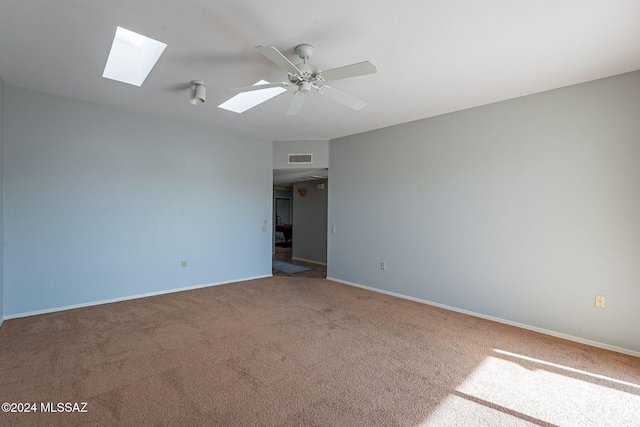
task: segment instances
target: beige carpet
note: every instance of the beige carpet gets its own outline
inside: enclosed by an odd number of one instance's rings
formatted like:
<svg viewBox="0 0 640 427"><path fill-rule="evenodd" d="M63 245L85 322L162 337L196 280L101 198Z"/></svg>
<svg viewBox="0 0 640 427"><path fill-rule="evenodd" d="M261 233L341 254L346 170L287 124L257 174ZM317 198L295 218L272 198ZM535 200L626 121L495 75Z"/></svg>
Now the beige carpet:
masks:
<svg viewBox="0 0 640 427"><path fill-rule="evenodd" d="M640 426L640 359L566 341L520 329L320 279L276 277L8 321L0 328L0 399L4 402L36 403L37 413L0 413L0 425L68 425L361 426ZM41 413L48 401L55 409L58 403L87 402L85 413Z"/></svg>

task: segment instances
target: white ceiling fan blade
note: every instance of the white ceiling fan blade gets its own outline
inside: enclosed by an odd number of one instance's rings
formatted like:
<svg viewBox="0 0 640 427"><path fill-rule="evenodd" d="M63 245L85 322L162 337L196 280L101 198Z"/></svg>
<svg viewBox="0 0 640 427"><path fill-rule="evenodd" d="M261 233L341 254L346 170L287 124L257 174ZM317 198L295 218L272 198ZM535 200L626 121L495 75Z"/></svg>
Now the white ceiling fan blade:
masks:
<svg viewBox="0 0 640 427"><path fill-rule="evenodd" d="M366 102L363 101L350 95L326 85L318 88L318 93L327 97L333 100L343 104L355 110L361 110L366 106Z"/></svg>
<svg viewBox="0 0 640 427"><path fill-rule="evenodd" d="M290 103L286 114L289 115L296 115L300 112L306 95L298 91L296 91L293 96Z"/></svg>
<svg viewBox="0 0 640 427"><path fill-rule="evenodd" d="M378 68L368 60L363 62L357 63L324 71L323 70L320 74L325 81L330 81L376 73Z"/></svg>
<svg viewBox="0 0 640 427"><path fill-rule="evenodd" d="M255 48L266 57L281 68L291 74L301 74L301 71L280 52L276 48L272 46L268 46L260 45Z"/></svg>
<svg viewBox="0 0 640 427"><path fill-rule="evenodd" d="M237 92L239 93L251 91L260 90L271 88L279 87L283 88L288 86L291 83L283 82L276 83L262 84L257 84L252 86L248 86L229 89L228 90L232 92Z"/></svg>

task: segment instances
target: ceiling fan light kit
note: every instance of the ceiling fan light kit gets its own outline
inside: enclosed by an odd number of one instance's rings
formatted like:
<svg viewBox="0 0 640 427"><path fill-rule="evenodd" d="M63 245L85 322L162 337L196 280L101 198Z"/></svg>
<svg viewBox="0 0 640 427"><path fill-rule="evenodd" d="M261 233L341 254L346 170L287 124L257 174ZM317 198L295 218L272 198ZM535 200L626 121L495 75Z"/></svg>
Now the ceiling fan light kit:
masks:
<svg viewBox="0 0 640 427"><path fill-rule="evenodd" d="M318 67L306 62L314 53L313 46L306 44L300 44L295 49L298 56L303 60L302 64L295 65L273 46L255 46L258 51L287 73L289 82L283 82L264 84L259 84L231 89L230 91L238 93L261 90L277 87L297 86L287 110L287 115L295 115L300 112L305 96L314 88L321 95L347 106L355 110L360 110L366 106L366 102L324 84L330 81L376 73L377 69L375 65L368 61L353 64L328 70L323 72Z"/></svg>

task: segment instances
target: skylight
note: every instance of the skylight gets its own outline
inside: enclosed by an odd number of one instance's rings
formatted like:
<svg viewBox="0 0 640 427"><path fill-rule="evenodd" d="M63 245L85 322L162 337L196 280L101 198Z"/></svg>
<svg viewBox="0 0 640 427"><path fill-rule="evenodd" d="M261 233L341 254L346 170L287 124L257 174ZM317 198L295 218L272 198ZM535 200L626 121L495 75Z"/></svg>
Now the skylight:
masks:
<svg viewBox="0 0 640 427"><path fill-rule="evenodd" d="M103 77L129 84L137 86L141 86L163 52L167 45L163 43L118 26L105 68L103 73Z"/></svg>
<svg viewBox="0 0 640 427"><path fill-rule="evenodd" d="M217 107L238 113L242 113L286 91L286 88L278 87L239 93ZM253 86L264 84L269 84L269 82L261 80L256 83Z"/></svg>

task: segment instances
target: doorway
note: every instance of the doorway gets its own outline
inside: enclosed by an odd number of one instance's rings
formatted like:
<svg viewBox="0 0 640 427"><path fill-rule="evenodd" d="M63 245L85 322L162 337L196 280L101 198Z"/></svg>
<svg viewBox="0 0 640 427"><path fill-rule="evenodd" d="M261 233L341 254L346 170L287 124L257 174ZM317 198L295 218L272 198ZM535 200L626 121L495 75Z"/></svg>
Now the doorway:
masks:
<svg viewBox="0 0 640 427"><path fill-rule="evenodd" d="M314 266L314 273L319 275L326 274L327 259L328 173L328 168L318 169L290 168L290 169L273 169L273 233L274 238L273 251L273 259L286 261L295 264ZM293 225L297 228L293 234Z"/></svg>

